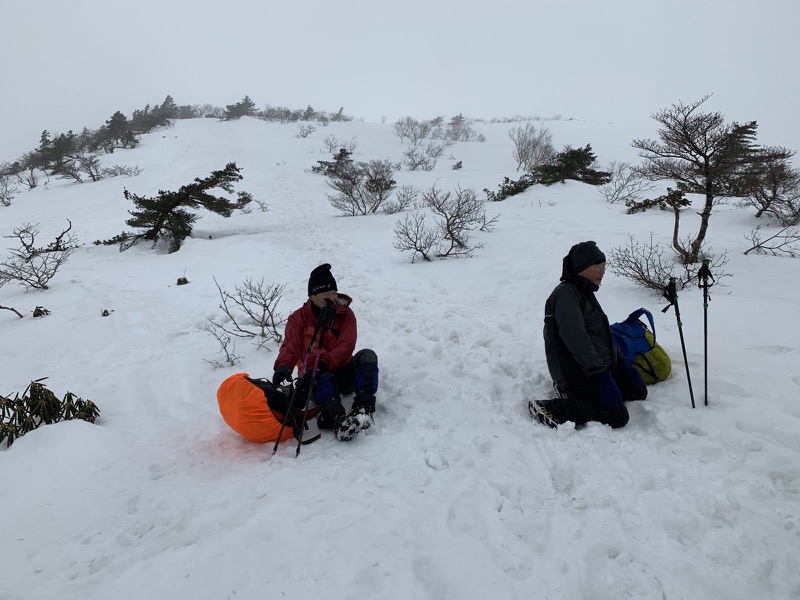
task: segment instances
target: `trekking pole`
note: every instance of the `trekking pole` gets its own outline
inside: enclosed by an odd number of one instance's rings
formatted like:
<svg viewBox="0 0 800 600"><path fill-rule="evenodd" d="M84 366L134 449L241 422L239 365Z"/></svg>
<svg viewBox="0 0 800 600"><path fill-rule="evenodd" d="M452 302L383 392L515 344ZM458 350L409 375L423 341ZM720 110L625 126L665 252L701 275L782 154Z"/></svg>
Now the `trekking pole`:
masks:
<svg viewBox="0 0 800 600"><path fill-rule="evenodd" d="M289 404L283 418L276 442L273 448L272 455L276 453L280 443L282 435L293 407L295 398L297 394L301 379L307 368L308 361L311 355L317 336L322 328L327 317L324 310L321 313L314 330L303 363L302 372L296 383L292 385L292 392L289 399ZM309 394L305 404L307 413L307 405L310 398L310 389Z"/></svg>
<svg viewBox="0 0 800 600"><path fill-rule="evenodd" d="M679 333L685 365L692 407L695 408L695 402L693 394L692 386L684 338L682 330L682 324L680 316L676 286L676 277L671 277L668 285L664 290L664 297L668 299L669 303L661 312L666 313L670 307L674 306Z"/></svg>
<svg viewBox="0 0 800 600"><path fill-rule="evenodd" d="M311 400L314 379L318 370L319 360L326 331L329 327L335 313L333 302L329 299L325 299L325 306L321 310L318 323L321 323L321 333L317 352L312 371L311 376L308 380L308 394L298 436L298 440L295 457L299 456L308 413L308 406ZM310 348L314 347L312 342Z"/></svg>
<svg viewBox="0 0 800 600"><path fill-rule="evenodd" d="M709 277L713 283L714 278L710 270L710 259L704 259L703 264L697 273L699 286L703 290L704 344L704 404L708 406L708 325L707 310L710 299L709 288L715 284L709 282Z"/></svg>

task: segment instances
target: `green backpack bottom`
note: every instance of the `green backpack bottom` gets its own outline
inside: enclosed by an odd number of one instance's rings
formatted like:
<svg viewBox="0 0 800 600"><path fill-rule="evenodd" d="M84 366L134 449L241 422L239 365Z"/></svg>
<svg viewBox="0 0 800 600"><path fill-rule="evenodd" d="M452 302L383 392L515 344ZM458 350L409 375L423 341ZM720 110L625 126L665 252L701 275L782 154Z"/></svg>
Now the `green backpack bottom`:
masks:
<svg viewBox="0 0 800 600"><path fill-rule="evenodd" d="M641 375L646 385L651 385L665 380L671 373L671 360L668 354L660 345L655 342L653 334L650 330L645 330L645 336L648 341L653 347L645 353L637 355L633 363Z"/></svg>

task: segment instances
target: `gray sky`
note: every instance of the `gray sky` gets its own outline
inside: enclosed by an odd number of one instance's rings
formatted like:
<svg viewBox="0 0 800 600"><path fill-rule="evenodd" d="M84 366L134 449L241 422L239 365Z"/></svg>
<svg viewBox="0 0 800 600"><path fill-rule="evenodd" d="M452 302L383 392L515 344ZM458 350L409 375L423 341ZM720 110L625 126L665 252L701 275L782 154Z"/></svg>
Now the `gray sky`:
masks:
<svg viewBox="0 0 800 600"><path fill-rule="evenodd" d="M0 161L12 159L36 146L42 129L58 134L87 126L95 130L118 109L126 114L172 95L177 104L233 104L248 94L259 108L269 105L335 111L343 105L345 113L371 121L408 115L420 118L461 113L471 117L558 115L590 120L642 122L642 137L653 136L655 126L649 115L678 101L691 102L713 92L706 109L722 111L731 121L758 120L761 143L800 149L799 100L800 2L793 0L410 0L394 3L377 0L70 0L0 0L4 25L0 43L1 118Z"/></svg>

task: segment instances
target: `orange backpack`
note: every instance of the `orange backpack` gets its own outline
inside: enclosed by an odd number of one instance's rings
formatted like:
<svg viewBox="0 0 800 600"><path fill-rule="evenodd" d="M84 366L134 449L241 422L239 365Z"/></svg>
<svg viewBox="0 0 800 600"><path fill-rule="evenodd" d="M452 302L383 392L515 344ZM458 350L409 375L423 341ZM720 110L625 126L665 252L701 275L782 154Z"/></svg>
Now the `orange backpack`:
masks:
<svg viewBox="0 0 800 600"><path fill-rule="evenodd" d="M250 441L263 443L277 440L286 412L289 408L289 395L266 380L249 378L248 373L237 373L224 380L216 393L220 412L225 422L235 431ZM293 409L288 416L284 430L281 436L281 442L294 437L304 418L308 420L319 412L319 408L315 407L306 412L302 409Z"/></svg>

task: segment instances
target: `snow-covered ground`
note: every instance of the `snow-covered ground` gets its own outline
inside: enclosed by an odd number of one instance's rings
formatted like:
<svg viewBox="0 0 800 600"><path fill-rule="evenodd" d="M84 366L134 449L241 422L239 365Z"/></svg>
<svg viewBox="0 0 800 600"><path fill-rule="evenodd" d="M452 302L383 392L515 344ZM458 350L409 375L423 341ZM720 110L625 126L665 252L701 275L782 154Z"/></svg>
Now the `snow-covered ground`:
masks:
<svg viewBox="0 0 800 600"><path fill-rule="evenodd" d="M308 169L328 156L322 138L357 139L356 160L401 159L404 148L389 123L335 123L304 138L295 137L298 127L247 120L191 120L143 137L140 147L102 157L105 165L139 166L141 176L80 184L55 179L0 208L0 236L27 222L39 224L41 243L48 242L71 221L82 244L43 293L29 293L9 283L0 290L0 304L20 309L25 318L0 310L0 394L12 395L40 377L60 398L67 390L94 401L102 411L97 423L67 422L39 428L0 450L0 509L3 515L0 573L3 600L362 598L389 599L781 599L800 598L800 345L796 317L800 261L743 254L750 244L743 236L758 223L751 212L720 205L711 218L709 241L716 252L727 251L730 261L708 307L708 407L703 405L703 293L695 286L680 292L679 301L697 409L691 408L675 313L661 314L665 301L608 272L598 297L613 322L642 305L654 312L659 341L673 358L672 378L651 388L648 401L630 404L631 424L618 431L598 424L555 430L530 422L525 400L551 396L541 336L544 300L558 281L562 257L573 243L592 238L607 252L627 243L629 234L668 241L672 226L671 214L658 211L629 216L583 183L536 187L485 209L498 220L493 232L472 235L484 247L472 258L416 263L393 247L396 215L344 218L327 202L325 179ZM358 348L371 347L379 354L381 377L375 426L347 444L328 433L295 456L293 441L271 456L272 444L251 444L225 426L214 395L222 380L236 371L271 378L275 353L239 340L240 365L214 369L208 361L222 360L219 345L204 328L208 319L222 317L215 280L229 291L249 277L287 285L280 306L284 317L304 302L309 271L330 261L341 292L351 294L360 329ZM132 204L123 198L123 187L144 197L179 187L233 161L242 169L242 189L270 207L226 219L206 212L180 251L171 255L143 244L125 252L91 243L122 232ZM432 172L398 172L399 185L496 190L505 175L517 179L507 124L476 124L487 142L455 144ZM602 161L637 161L631 138L653 136L655 131L629 131L622 123L548 122L556 147L591 145ZM688 233L698 225L689 212L681 220ZM36 305L52 312L42 319L30 316ZM2 237L0 259L14 243Z"/></svg>

